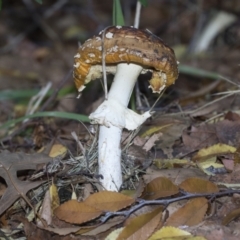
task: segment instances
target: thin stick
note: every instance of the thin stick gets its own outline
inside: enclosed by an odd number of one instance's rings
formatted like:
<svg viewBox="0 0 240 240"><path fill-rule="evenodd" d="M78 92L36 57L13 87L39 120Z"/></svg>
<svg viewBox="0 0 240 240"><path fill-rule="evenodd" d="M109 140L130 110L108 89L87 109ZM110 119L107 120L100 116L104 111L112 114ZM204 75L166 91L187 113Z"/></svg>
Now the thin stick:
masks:
<svg viewBox="0 0 240 240"><path fill-rule="evenodd" d="M229 93L231 94L224 95L224 96L214 100L206 104L205 104L197 109L196 109L192 111L190 111L190 114L192 114L199 111L199 110L204 109L204 108L209 106L215 103L228 97L234 95L234 93Z"/></svg>
<svg viewBox="0 0 240 240"><path fill-rule="evenodd" d="M239 84L236 83L224 76L220 75L219 74L220 79L224 80L229 83L230 83L238 87L239 89Z"/></svg>
<svg viewBox="0 0 240 240"><path fill-rule="evenodd" d="M139 0L136 5L136 10L134 22L134 26L135 28L139 28L140 19L141 9L141 4Z"/></svg>
<svg viewBox="0 0 240 240"><path fill-rule="evenodd" d="M60 91L71 75L72 73L72 68L63 78L60 83L54 91L53 93L43 105L40 109L39 112L40 110L40 112L45 110L53 101L57 96L58 92Z"/></svg>
<svg viewBox="0 0 240 240"><path fill-rule="evenodd" d="M87 168L88 170L89 168L89 164L88 160L86 156L86 151L81 142L82 141L79 141L78 137L75 131L71 132L71 134L74 140L75 140L82 152L82 154L86 162Z"/></svg>
<svg viewBox="0 0 240 240"><path fill-rule="evenodd" d="M38 108L44 98L50 89L52 85L51 81L50 83L49 81L46 86L41 89L36 95L32 97L29 103L27 108L26 115L32 115ZM22 122L26 122L30 120L29 119L26 119Z"/></svg>
<svg viewBox="0 0 240 240"><path fill-rule="evenodd" d="M193 113L200 111L198 110L204 109L204 108L209 106L217 102L229 97L234 95L236 93L229 93L231 94L227 94L221 97L201 106L198 108L194 110L187 111L175 113L166 114L166 115L171 116L176 116L180 114L195 114Z"/></svg>
<svg viewBox="0 0 240 240"><path fill-rule="evenodd" d="M162 90L162 91L159 95L157 99L154 103L149 110L150 113L151 111L155 106L159 100L162 96L165 91L166 88Z"/></svg>
<svg viewBox="0 0 240 240"><path fill-rule="evenodd" d="M105 56L106 58L106 53L104 45L105 34L106 30L110 27L107 27L103 30L102 35L102 63L103 79L104 86L105 100L109 99L108 98L108 93L107 82L106 67Z"/></svg>
<svg viewBox="0 0 240 240"><path fill-rule="evenodd" d="M86 151L82 144L79 140L77 135L75 131L74 131L72 132L71 133L71 134L73 138L76 142L81 150L84 156L85 156Z"/></svg>
<svg viewBox="0 0 240 240"><path fill-rule="evenodd" d="M135 28L139 28L140 19L141 9L141 3L138 1L137 1L135 14L134 25ZM135 93L136 97L137 107L142 107L142 104L140 96L139 84L137 80L135 87Z"/></svg>

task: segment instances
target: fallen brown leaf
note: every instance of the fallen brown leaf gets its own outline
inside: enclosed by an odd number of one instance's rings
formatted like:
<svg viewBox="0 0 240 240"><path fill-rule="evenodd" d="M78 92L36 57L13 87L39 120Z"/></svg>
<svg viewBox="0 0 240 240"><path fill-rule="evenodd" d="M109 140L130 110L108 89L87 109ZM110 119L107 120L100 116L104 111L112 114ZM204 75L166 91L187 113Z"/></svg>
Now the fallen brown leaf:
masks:
<svg viewBox="0 0 240 240"><path fill-rule="evenodd" d="M213 183L207 180L198 178L188 178L179 185L180 188L187 192L192 193L203 193L201 194L208 193L214 193L219 192L219 190L217 186Z"/></svg>
<svg viewBox="0 0 240 240"><path fill-rule="evenodd" d="M54 210L54 214L60 219L70 223L80 224L91 220L96 218L102 214L103 212L102 210L98 209L95 208L88 205L83 202L79 202L76 200L71 200L64 203Z"/></svg>
<svg viewBox="0 0 240 240"><path fill-rule="evenodd" d="M106 191L102 191L91 195L84 201L84 204L94 207L103 211L117 211L126 207L130 205L135 202L134 198L133 198L117 192Z"/></svg>
<svg viewBox="0 0 240 240"><path fill-rule="evenodd" d="M174 226L176 227L185 225L188 226L193 226L199 224L203 219L208 207L208 203L207 199L203 198L197 198L189 201L182 207L172 214L167 220L166 225L169 226Z"/></svg>
<svg viewBox="0 0 240 240"><path fill-rule="evenodd" d="M153 211L152 212L140 215L130 221L127 225L118 236L117 240L126 239L132 240L136 239L141 240L145 240L149 238L157 227L161 223L161 219L163 208L164 207L159 207Z"/></svg>
<svg viewBox="0 0 240 240"><path fill-rule="evenodd" d="M163 177L159 177L157 178L156 178L146 185L142 194L141 198L148 200L152 200L165 197L171 196L177 194L179 191L178 187L171 182L168 178Z"/></svg>

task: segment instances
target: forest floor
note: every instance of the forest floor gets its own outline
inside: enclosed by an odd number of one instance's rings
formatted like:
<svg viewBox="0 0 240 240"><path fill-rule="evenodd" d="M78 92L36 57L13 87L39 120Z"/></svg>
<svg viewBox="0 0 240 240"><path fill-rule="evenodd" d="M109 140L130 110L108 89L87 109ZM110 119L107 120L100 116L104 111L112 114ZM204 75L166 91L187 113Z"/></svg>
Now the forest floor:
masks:
<svg viewBox="0 0 240 240"><path fill-rule="evenodd" d="M154 115L137 131L131 132L124 130L122 141L122 163L124 183L119 193L98 190L99 178L97 166L97 144L98 128L89 122L88 115L102 102L104 97L101 82L97 80L87 85L79 99L72 77L73 59L80 44L112 23L112 0L73 1L61 0L43 1L42 5L32 0L15 1L9 0L2 4L0 15L0 120L0 239L184 239L231 240L240 238L239 222L240 210L240 103L239 91L240 81L239 53L240 45L240 25L239 20L240 4L236 1L197 1L168 1L148 0L148 6L142 8L140 24L140 29L148 29L173 48L179 63L179 76L175 84L169 87L154 107ZM149 74L141 76L139 80L139 90L134 93L129 107L138 112L146 112L154 103L159 95L152 94L148 86ZM216 15L222 12L228 14L233 22L217 33L204 52L196 52L199 41ZM133 25L135 10L135 1L122 1L126 25ZM108 76L110 85L112 76Z"/></svg>

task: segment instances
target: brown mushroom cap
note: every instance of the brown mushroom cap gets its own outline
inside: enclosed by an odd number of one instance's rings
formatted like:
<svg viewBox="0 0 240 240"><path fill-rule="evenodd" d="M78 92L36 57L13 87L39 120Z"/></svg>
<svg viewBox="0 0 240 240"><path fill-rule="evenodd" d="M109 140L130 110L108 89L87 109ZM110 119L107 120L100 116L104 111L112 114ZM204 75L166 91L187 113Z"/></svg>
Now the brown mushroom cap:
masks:
<svg viewBox="0 0 240 240"><path fill-rule="evenodd" d="M144 68L143 72L152 71L153 75L150 81L150 86L154 92L159 92L166 86L168 86L174 83L178 76L177 60L176 60L174 52L171 48L164 44L162 40L148 31L138 29L131 27L112 26L106 29L104 39L105 62L107 67L115 66L119 63L134 63L140 65ZM102 49L102 35L105 32L100 32L99 35L87 40L79 49L77 54L75 56L74 72L73 74L75 83L78 90L81 91L84 85L93 79L101 77ZM91 68L95 67L98 66L98 70L91 71ZM109 72L113 72L111 69Z"/></svg>

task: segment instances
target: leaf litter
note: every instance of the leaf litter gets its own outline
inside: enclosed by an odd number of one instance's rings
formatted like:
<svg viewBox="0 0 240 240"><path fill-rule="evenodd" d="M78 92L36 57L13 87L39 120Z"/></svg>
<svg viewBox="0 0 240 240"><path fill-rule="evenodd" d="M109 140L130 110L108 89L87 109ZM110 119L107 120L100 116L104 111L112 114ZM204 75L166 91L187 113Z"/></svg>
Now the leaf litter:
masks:
<svg viewBox="0 0 240 240"><path fill-rule="evenodd" d="M234 120L224 120L214 123L197 126L192 125L190 134L186 138L184 128L190 128L190 121L186 121L176 136L164 138L166 132L162 130L169 128L169 131L173 131L172 124L164 128L157 128L150 130L145 134L138 135L139 140L150 137L158 133L160 138L156 139L149 145L149 149L144 148L145 144L137 143L136 148L142 147L143 151L148 152L155 148L156 154L159 155L146 170L142 175L144 184L140 194L133 198L123 194L105 191L96 192L96 188L97 178L93 181L95 175L81 173L81 168L76 168L71 177L71 182L58 185L67 176L63 166L70 170L68 166L72 164L70 160L61 160L62 168L55 170L59 177L57 185L53 184L49 185L50 192L46 191L44 200L38 215L41 219L36 225L28 220L20 219L24 224L24 230L27 236L33 237L68 236L73 233L77 236L93 236L97 234L105 237L117 226L124 225L118 235L118 239L127 238L151 239L156 234L158 229L164 229L163 225L176 227L176 231L183 225L188 226L188 234L193 237L199 234L194 227L203 222L207 217L207 210L215 208L211 205L216 204L212 198L216 198L224 204L224 197L229 198L232 193L230 188L225 187L223 191L219 191L218 184L223 187L223 180L220 184L219 178L223 175L216 174L215 178L210 181L209 177L198 164L206 162L211 158L215 156L215 162L221 163L222 159L230 154L237 159L237 131L229 131L233 135L217 134L221 127L225 128L238 126L239 118L234 115ZM1 208L2 213L11 211L11 206L20 196L29 203L30 201L27 193L46 182L44 175L32 182L28 180L21 181L16 177L18 171L30 170L43 172L49 169L49 163L53 163L58 158L66 158L66 149L59 144L54 146L50 152L53 158L43 154L29 154L2 152L0 156L2 168L1 173L6 183L6 189L0 201L2 201ZM76 198L71 197L66 201L59 203L59 190L66 187L69 183L80 184L82 188L87 187L87 179L91 180L91 192L87 193L88 197L84 197L76 187L68 192L76 194ZM174 149L182 136L182 145L187 149L191 148L195 150L190 152L190 156L184 156L187 160L181 165L181 158L175 159L181 153ZM235 209L231 207L222 221L225 225L230 224L239 216L237 204ZM173 142L171 151L161 151L158 146L166 146L155 143L162 137L162 142ZM231 173L224 173L233 177L225 181L226 186L237 179L236 174L238 170L236 161L236 167ZM168 165L167 169L163 169L165 165L160 165L161 161L166 162L171 155L172 165ZM151 207L133 217L133 213L146 206ZM13 202L7 201L4 194L14 196ZM170 209L175 202L179 202L174 211ZM167 216L164 210L169 208L170 216ZM214 137L211 139L209 129L214 132ZM88 151L84 143L84 155ZM79 180L79 172L82 179L82 184ZM172 231L163 234L171 235ZM30 203L30 207L34 207L34 203ZM84 156L78 160L84 161ZM155 205L160 206L157 211ZM134 140L131 147L134 149ZM53 182L57 179L51 177ZM134 190L130 195L134 196ZM136 181L135 187L139 186ZM77 158L72 160L78 162ZM240 192L234 189L235 193ZM127 218L130 219L124 224ZM146 139L141 142L146 142Z"/></svg>

